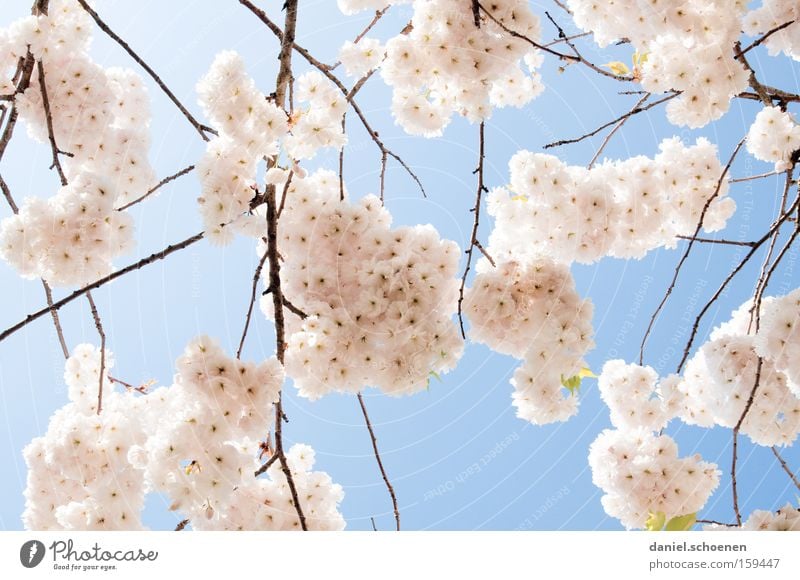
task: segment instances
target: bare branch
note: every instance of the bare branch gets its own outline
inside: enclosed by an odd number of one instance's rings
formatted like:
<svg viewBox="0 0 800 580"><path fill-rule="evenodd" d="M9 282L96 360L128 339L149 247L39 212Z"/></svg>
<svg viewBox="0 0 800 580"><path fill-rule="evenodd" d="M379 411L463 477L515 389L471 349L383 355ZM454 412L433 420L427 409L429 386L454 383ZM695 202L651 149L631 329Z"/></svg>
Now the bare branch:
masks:
<svg viewBox="0 0 800 580"><path fill-rule="evenodd" d="M357 392L357 396L366 424L370 437L375 457L380 471L392 501L396 525L396 530L400 532L400 516L397 498L393 487L386 473L377 445L377 441L361 392Z"/></svg>
<svg viewBox="0 0 800 580"><path fill-rule="evenodd" d="M764 42L771 36L776 33L792 25L796 21L792 20L775 27L765 33L753 42L740 52L741 56L745 54L754 48L760 45Z"/></svg>
<svg viewBox="0 0 800 580"><path fill-rule="evenodd" d="M396 160L419 187L423 196L427 197L425 190L419 178L403 159L386 146L380 138L377 131L373 130L365 115L355 100L351 99L349 103L359 118L370 137L382 153ZM331 72L329 67L314 57L304 48L295 42L293 45L295 50L310 64L316 68L327 78L336 85L347 98L350 92L344 84ZM247 8L264 23L277 38L282 41L283 37L283 32L267 15L263 10L256 6L249 0L239 0L240 4Z"/></svg>
<svg viewBox="0 0 800 580"><path fill-rule="evenodd" d="M171 182L189 173L195 169L195 165L191 165L163 179L144 194L138 198L118 208L117 211L123 211L141 202L156 192L161 188Z"/></svg>
<svg viewBox="0 0 800 580"><path fill-rule="evenodd" d="M175 531L183 531L188 524L190 523L190 519L185 519L180 522L177 525L174 530Z"/></svg>
<svg viewBox="0 0 800 580"><path fill-rule="evenodd" d="M650 334L660 313L668 300L674 289L681 270L689 255L693 247L694 242L702 228L705 216L712 203L718 196L720 192L722 184L735 159L745 142L746 135L739 142L732 153L719 178L714 192L706 201L701 211L697 226L694 233L689 239L689 243L684 253L676 266L673 277L661 301L652 315L640 345L639 361L639 365L643 365L644 353L645 347ZM751 249L755 252L755 246Z"/></svg>
<svg viewBox="0 0 800 580"><path fill-rule="evenodd" d="M794 485L800 490L800 481L790 468L786 462L780 454L775 446L771 446L771 450L774 455L779 462L781 467L787 474L790 478Z"/></svg>
<svg viewBox="0 0 800 580"><path fill-rule="evenodd" d="M738 489L737 485L736 472L738 453L738 435L742 425L753 403L756 391L759 387L763 363L763 359L758 357L754 384L744 409L737 423L733 429L733 445L731 469L732 492L733 506L736 518L737 525L741 526L742 520L738 500Z"/></svg>
<svg viewBox="0 0 800 580"><path fill-rule="evenodd" d="M195 118L174 94L154 70L132 49L130 45L114 32L89 5L86 0L76 0L81 6L92 18L101 30L116 42L136 62L143 68L181 112L184 116L195 129L204 141L209 141L208 133L217 135L217 132L212 128L202 124L198 121Z"/></svg>
<svg viewBox="0 0 800 580"><path fill-rule="evenodd" d="M695 242L712 244L729 245L752 247L757 243L753 241L740 241L721 239L713 239L694 236L676 235L677 238L685 240L692 240Z"/></svg>
<svg viewBox="0 0 800 580"><path fill-rule="evenodd" d="M106 362L105 357L106 336L103 327L97 308L90 291L86 291L86 296L89 303L92 316L101 341L100 348L100 363L99 376L98 397L97 414L101 414L102 407L104 380Z"/></svg>
<svg viewBox="0 0 800 580"><path fill-rule="evenodd" d="M473 9L476 3L479 7L488 18L505 32L511 36L526 42L532 46L545 52L557 57L562 60L577 62L581 62L582 58L578 55L568 55L554 50L545 45L536 42L527 36L520 33L509 28L498 19L488 10L484 6L478 2L473 2ZM559 34L559 40L567 43L574 50L574 48L566 36Z"/></svg>
<svg viewBox="0 0 800 580"><path fill-rule="evenodd" d="M259 261L254 273L253 278L250 298L244 326L235 358L240 359L251 320L253 310L256 299L258 284L260 280L262 270L268 256L267 252L265 252Z"/></svg>
<svg viewBox="0 0 800 580"><path fill-rule="evenodd" d="M484 191L488 191L484 184L485 133L485 124L482 120L479 127L479 152L478 165L475 171L478 177L478 180L475 205L472 210L474 215L472 231L470 241L468 247L465 252L467 256L467 262L461 280L458 302L458 316L462 338L466 338L462 311L466 281L469 272L471 268L474 248L477 246L477 235L480 217L481 198Z"/></svg>
<svg viewBox="0 0 800 580"><path fill-rule="evenodd" d="M59 154L65 154L71 157L71 154L64 152L58 148L54 132L53 121L46 84L44 69L41 59L36 62L38 74L38 81L42 99L52 156L52 162L50 169L55 168L59 176L62 186L66 186L68 183L59 159Z"/></svg>
<svg viewBox="0 0 800 580"><path fill-rule="evenodd" d="M3 331L0 335L0 342L49 312L59 309L90 291L100 287L138 269L162 259L203 239L205 233L201 232L166 248L102 278L72 293L48 306L26 316L26 318Z"/></svg>
<svg viewBox="0 0 800 580"><path fill-rule="evenodd" d="M576 138L561 140L544 145L543 149L547 149L580 142L619 122L645 111L670 100L682 94L678 92L673 92L666 96L645 106L639 107L635 107L626 113L598 127L594 130L587 133Z"/></svg>
<svg viewBox="0 0 800 580"><path fill-rule="evenodd" d="M591 169L613 136L625 123L634 113L632 112L641 108L651 95L647 92L636 104L629 113L621 118L605 138L587 166Z"/></svg>

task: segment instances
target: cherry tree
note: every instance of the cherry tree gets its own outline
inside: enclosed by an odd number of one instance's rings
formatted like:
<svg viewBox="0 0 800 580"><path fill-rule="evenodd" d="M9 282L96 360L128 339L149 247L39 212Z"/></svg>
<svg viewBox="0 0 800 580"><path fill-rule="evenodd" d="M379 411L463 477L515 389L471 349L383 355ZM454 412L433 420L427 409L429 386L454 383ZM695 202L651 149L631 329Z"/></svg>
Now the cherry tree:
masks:
<svg viewBox="0 0 800 580"><path fill-rule="evenodd" d="M800 483L781 453L800 434L800 289L773 296L768 285L800 234L800 193L794 170L800 160L800 127L792 111L800 101L797 86L771 86L747 58L760 46L774 59L800 61L800 7L792 0L764 0L755 9L742 2L683 0L597 2L565 0L542 10L523 0L337 0L344 16L370 11L375 15L358 37L343 40L338 54L312 54L295 38L303 3L287 0L276 20L274 3L232 0L221 10L245 10L275 42L276 79L255 77L243 56L222 49L196 84L198 108L177 98L167 80L103 19L102 1L35 0L31 14L0 30L0 160L23 126L48 151L61 187L43 198L18 195L0 178L9 213L0 223L0 257L23 278L41 280L46 304L0 333L0 340L49 317L61 341L68 400L23 452L28 469L24 525L41 530L144 529L141 514L147 493L162 493L182 519L177 529L340 530L346 526L340 508L344 488L314 466L315 451L306 444L284 445L283 389L294 388L308 403L337 392L356 396L399 531L402 514L361 392L370 386L389 396L413 396L456 367L469 341L520 361L511 381L511 402L520 420L537 425L580 420L580 389L594 379L614 427L599 433L585 454L605 512L629 529L800 529L800 511L790 504L778 511L741 512L736 478L739 439L769 448L798 491ZM197 244L226 245L238 237L249 238L260 259L251 279L239 281L250 295L237 352L227 352L209 336L196 336L175 363L174 384L163 387L125 382L113 373L115 362L93 291ZM397 165L422 196L433 195L407 161L383 140L357 98L367 82L387 85L393 121L414 139L436 139L457 116L475 125L476 167L463 170L476 183L468 246L462 249L429 225L395 226L384 202L388 165ZM637 101L632 108L580 137L560 139L541 151L518 150L509 160L506 183L487 183L486 120L500 108L536 108L535 98L560 81L541 72L545 61L612 82ZM661 248L676 249L674 266L661 281L664 296L642 331L638 360L613 359L592 370L585 357L595 347L592 296L580 296L571 267L607 259L635 260ZM648 363L647 344L694 248L704 244L739 245L745 254L696 314L676 370L662 376ZM132 209L188 173L197 175L203 231L137 260ZM603 151L632 117L663 112L676 131L703 127L725 116L735 100L756 101L760 109L737 143L666 136L655 155L607 160ZM159 180L151 164L151 99L168 98L205 145L197 162ZM737 210L733 186L774 176L784 183L772 224L754 240L727 240L725 228ZM718 465L697 455L683 455L667 430L671 422L731 430L731 465ZM350 196L343 165L352 124L366 131L379 177L375 195ZM87 300L98 343L67 345L58 310L77 300ZM241 360L249 329L259 315L273 322L277 352L265 361ZM753 285L752 296L711 332L705 333L703 319L731 284ZM92 59L88 43L97 33L109 37L131 57L131 69L103 68ZM724 478L731 481L731 522L711 521L702 512ZM605 138L588 163L570 164L560 150L600 134ZM744 154L774 165L774 171L738 179L730 173L736 159ZM391 36L377 36L377 22L404 3L412 18ZM586 46L629 48L630 61L592 62ZM338 165L309 170L309 161L326 150L338 153ZM759 257L763 263L752 281L741 272ZM489 235L480 240L479 225L491 216Z"/></svg>

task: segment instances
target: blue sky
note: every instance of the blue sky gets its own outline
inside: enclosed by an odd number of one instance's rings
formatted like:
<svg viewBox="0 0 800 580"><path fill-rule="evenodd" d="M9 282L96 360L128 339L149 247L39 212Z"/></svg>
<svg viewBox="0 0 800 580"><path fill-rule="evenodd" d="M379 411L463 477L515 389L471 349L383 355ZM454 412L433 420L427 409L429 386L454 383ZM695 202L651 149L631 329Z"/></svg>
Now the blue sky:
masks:
<svg viewBox="0 0 800 580"><path fill-rule="evenodd" d="M429 391L398 400L367 389L365 396L387 470L397 491L404 529L620 529L619 522L605 516L587 464L588 445L610 422L593 381L584 382L580 413L568 422L539 428L514 417L508 380L519 362L478 345L469 345L457 370L433 382ZM203 242L94 292L116 360L115 374L133 383L153 378L169 385L175 360L189 340L200 333L214 336L232 353L238 344L257 257L251 242L242 238L222 250ZM191 110L201 115L193 87L220 49L239 50L260 87L267 92L275 81L277 44L273 36L237 2L201 0L179 2L105 0L97 10L150 63ZM425 200L401 168L390 162L387 174L386 204L398 224L433 223L442 235L465 247L469 239L474 199L478 127L456 118L441 139L410 138L394 125L389 112L390 93L377 77L358 96L362 108L384 140L416 170L430 195ZM5 476L0 480L0 529L20 529L26 471L20 451L29 440L45 431L50 414L66 402L62 355L49 319L44 317L0 344L0 458ZM547 142L579 135L628 110L638 97L618 94L619 84L572 65L559 74L557 62L547 58L543 71L546 92L523 110L496 110L486 127L486 181L489 187L506 184L508 159L520 148L538 151ZM298 398L290 385L286 388L287 440L309 443L317 450L317 466L346 488L342 510L350 529L370 529L373 516L379 529L393 528L391 504L375 462L356 398L334 394L314 403ZM634 361L651 312L662 297L681 252L655 251L639 261L605 260L591 267L573 266L580 293L595 302L595 349L587 358L596 371L611 357ZM649 342L645 362L663 373L673 372L688 334L687 323L744 254L740 246L697 246ZM760 108L754 101L735 101L725 119L695 131L669 126L660 107L631 120L614 138L604 154L613 158L654 154L661 139L677 135L691 141L702 135L719 144L724 163ZM192 174L164 188L159 195L132 210L137 230L136 254L117 260L119 267L203 229L196 206L199 184ZM175 107L150 83L154 117L151 162L162 177L197 161L204 145ZM742 512L778 508L797 494L767 448L754 447L745 436L740 443L739 486ZM301 1L297 40L324 61L333 62L339 45L359 33L372 14L343 18L332 0ZM28 195L45 197L56 193L57 177L50 171L50 148L30 141L21 126L0 167L18 202ZM678 441L682 455L698 452L720 465L724 478L700 517L730 521L733 517L729 484L730 430L702 430L674 422L666 430ZM776 213L781 184L774 178L736 185L730 192L740 208L722 236L743 241L758 238ZM351 196L377 192L381 156L353 119L344 171ZM10 267L0 262L0 327L6 327L45 304L40 282L21 280ZM701 328L701 338L751 294L762 255L758 255L708 314ZM61 311L68 345L98 341L86 302L76 301ZM767 57L758 49L750 59L766 82L796 92L800 86L796 65ZM257 314L243 356L261 360L275 351L272 324ZM137 68L122 51L96 30L92 56L101 64ZM776 273L767 294L782 293L799 286L796 248ZM160 496L150 497L144 523L156 529L173 527L177 519ZM554 151L569 163L587 164L604 137L598 137ZM383 39L396 34L411 17L407 5L393 9L373 34ZM731 171L734 176L762 173L772 168L743 153ZM630 60L630 46L585 53L592 61ZM16 0L4 10L2 26L30 10L26 0ZM313 164L336 169L337 155L319 155ZM783 453L790 465L800 466L800 453L796 447ZM280 1L261 2L275 18ZM486 217L479 236L486 241L492 222ZM535 2L539 15L555 5ZM552 39L555 30L544 22L545 35ZM296 59L296 73L306 70L305 62Z"/></svg>

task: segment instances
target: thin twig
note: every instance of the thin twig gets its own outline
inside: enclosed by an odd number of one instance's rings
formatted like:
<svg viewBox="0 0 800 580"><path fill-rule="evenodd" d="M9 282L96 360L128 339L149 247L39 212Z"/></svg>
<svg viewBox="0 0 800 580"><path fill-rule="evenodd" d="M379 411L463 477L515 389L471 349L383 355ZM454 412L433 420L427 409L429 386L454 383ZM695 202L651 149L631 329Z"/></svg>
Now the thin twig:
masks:
<svg viewBox="0 0 800 580"><path fill-rule="evenodd" d="M257 290L261 275L262 270L268 256L266 251L260 259L254 272L250 298L244 326L235 358L240 359L244 346L245 341L248 331L257 294Z"/></svg>
<svg viewBox="0 0 800 580"><path fill-rule="evenodd" d="M48 94L43 64L39 59L36 64L38 75L38 81L43 103L43 106L51 151L52 155L52 162L50 169L55 168L59 176L62 186L66 186L68 182L60 162L59 155L64 154L71 155L59 149L56 140L53 125L53 119Z"/></svg>
<svg viewBox="0 0 800 580"><path fill-rule="evenodd" d="M9 187L1 175L0 176L0 187L7 202L11 208L14 214L19 214L19 209L15 202L13 198Z"/></svg>
<svg viewBox="0 0 800 580"><path fill-rule="evenodd" d="M756 175L739 178L735 178L729 179L729 183L738 183L748 181L755 180L777 175L783 172L779 171L772 171Z"/></svg>
<svg viewBox="0 0 800 580"><path fill-rule="evenodd" d="M396 524L396 530L400 532L400 516L396 494L385 470L377 444L377 439L374 432L361 392L357 392L357 396L366 424L370 437L375 457L380 471L387 489L391 498Z"/></svg>
<svg viewBox="0 0 800 580"><path fill-rule="evenodd" d="M768 39L769 37L793 24L796 21L791 20L773 28L765 33L741 51L740 54L743 55L750 51L752 49L760 45Z"/></svg>
<svg viewBox="0 0 800 580"><path fill-rule="evenodd" d="M92 316L101 341L100 348L100 362L99 377L98 396L97 415L101 413L102 407L104 384L104 379L106 362L105 357L106 336L97 308L90 291L86 291L86 296L89 303Z"/></svg>
<svg viewBox="0 0 800 580"><path fill-rule="evenodd" d="M715 239L693 236L677 235L677 239L692 240L699 243L704 243L724 245L733 245L738 246L753 247L756 242L752 241L741 241L722 239Z"/></svg>
<svg viewBox="0 0 800 580"><path fill-rule="evenodd" d="M279 459L278 453L274 454L262 465L254 473L255 477L258 477L267 471L271 467L273 463Z"/></svg>
<svg viewBox="0 0 800 580"><path fill-rule="evenodd" d="M699 326L702 319L710 307L720 296L732 279L739 273L765 241L771 237L774 233L784 222L788 220L792 212L800 207L800 195L790 209L762 236L745 256L741 262L732 270L711 298L705 305L696 317L692 327L688 341L684 348L683 354L675 373L680 373L688 357L695 338L699 330Z"/></svg>
<svg viewBox="0 0 800 580"><path fill-rule="evenodd" d="M546 45L540 44L527 36L507 27L479 2L474 2L473 7L474 10L474 4L478 4L479 7L487 17L505 32L513 37L523 41L538 49L557 57L562 60L577 62L581 62L582 58L578 55L570 55L558 52L550 48ZM566 35L560 36L559 40L566 42L569 46L570 42ZM570 45L571 48L575 49Z"/></svg>
<svg viewBox="0 0 800 580"><path fill-rule="evenodd" d="M101 30L114 40L136 62L144 69L166 95L176 106L195 129L204 141L209 141L208 133L215 135L219 134L214 129L199 122L195 118L174 94L154 70L132 49L130 45L112 30L89 5L86 0L77 0L81 6L92 18Z"/></svg>
<svg viewBox="0 0 800 580"><path fill-rule="evenodd" d="M733 506L736 518L737 524L741 526L742 520L738 500L738 491L736 475L736 470L738 455L738 435L742 425L754 401L756 392L759 386L763 363L763 359L758 357L754 383L744 409L737 423L733 429L733 445L731 469L732 494Z"/></svg>
<svg viewBox="0 0 800 580"><path fill-rule="evenodd" d="M716 520L702 519L697 519L695 523L707 524L711 524L728 527L739 527L738 524L721 522Z"/></svg>
<svg viewBox="0 0 800 580"><path fill-rule="evenodd" d="M41 279L41 282L44 289L47 303L50 309L57 336L65 359L69 359L69 352L58 312L56 309L52 308L53 304L53 297L51 288L46 280Z"/></svg>
<svg viewBox="0 0 800 580"><path fill-rule="evenodd" d="M592 168L604 149L608 144L613 136L626 122L634 113L633 112L640 108L650 97L650 93L646 93L636 104L628 115L623 116L613 128L606 136L600 146L595 153L588 165L588 169Z"/></svg>
<svg viewBox="0 0 800 580"><path fill-rule="evenodd" d="M476 246L480 215L481 198L484 191L488 191L484 184L485 133L485 124L482 120L479 127L479 152L478 165L475 171L478 177L478 180L475 205L472 210L474 214L473 224L471 236L467 250L465 252L467 256L467 262L461 280L458 302L458 315L462 337L466 339L462 310L466 280L471 267L473 251Z"/></svg>
<svg viewBox="0 0 800 580"><path fill-rule="evenodd" d="M205 233L201 232L168 247L104 277L80 289L76 290L67 296L43 308L28 315L22 320L0 333L0 342L49 312L59 309L90 291L100 287L138 269L162 259L203 239Z"/></svg>
<svg viewBox="0 0 800 580"><path fill-rule="evenodd" d="M177 525L174 530L175 531L183 531L190 522L190 520L189 519L185 519L180 522Z"/></svg>
<svg viewBox="0 0 800 580"><path fill-rule="evenodd" d="M424 197L427 197L425 190L419 178L403 159L386 146L380 138L377 131L372 128L365 115L355 100L351 98L349 102L370 137L382 153L396 160L418 186ZM318 70L339 88L346 97L351 93L338 77L332 74L329 67L311 55L305 48L294 42L293 47L306 61ZM248 0L239 0L240 3L248 9L264 23L277 38L282 41L283 37L283 32L268 16L264 11Z"/></svg>
<svg viewBox="0 0 800 580"><path fill-rule="evenodd" d="M703 225L704 218L711 204L718 196L720 192L722 184L735 159L745 142L746 136L739 141L723 170L717 182L714 193L706 200L699 217L697 225L693 234L689 239L689 243L684 253L676 266L672 279L661 301L651 316L649 323L641 342L639 356L639 365L643 364L645 347L650 334L660 313L661 312L673 291L677 282L681 269L688 258L694 243ZM756 251L754 247L751 251Z"/></svg>
<svg viewBox="0 0 800 580"><path fill-rule="evenodd" d="M595 135L605 129L624 120L668 101L678 96L680 92L673 92L666 96L645 106L639 107L635 107L626 113L601 125L592 131L575 138L560 140L546 144L543 148L547 149L580 142Z"/></svg>
<svg viewBox="0 0 800 580"><path fill-rule="evenodd" d="M171 182L189 173L195 169L195 165L191 165L163 179L144 194L138 198L118 208L117 211L123 211L141 202L156 192L161 188Z"/></svg>
<svg viewBox="0 0 800 580"><path fill-rule="evenodd" d="M787 474L790 478L794 485L800 490L800 481L790 468L786 462L780 454L775 446L771 446L771 450L774 455L779 462L781 467Z"/></svg>

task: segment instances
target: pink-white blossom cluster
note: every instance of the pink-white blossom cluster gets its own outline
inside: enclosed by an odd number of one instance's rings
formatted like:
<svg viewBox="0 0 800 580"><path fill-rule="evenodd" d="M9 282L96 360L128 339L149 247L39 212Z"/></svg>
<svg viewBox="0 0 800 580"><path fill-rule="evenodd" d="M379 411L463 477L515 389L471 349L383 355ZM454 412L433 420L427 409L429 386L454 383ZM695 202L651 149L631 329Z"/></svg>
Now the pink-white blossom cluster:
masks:
<svg viewBox="0 0 800 580"><path fill-rule="evenodd" d="M748 12L742 20L744 32L752 36L758 36L770 33L765 42L770 55L774 56L781 52L795 60L800 60L800 5L794 0L762 0L761 5ZM791 22L792 24L776 31L777 28Z"/></svg>
<svg viewBox="0 0 800 580"><path fill-rule="evenodd" d="M512 399L519 417L540 424L566 420L577 411L577 392L568 392L564 385L564 380L578 375L586 366L583 355L593 347L591 318L593 309L590 301L581 299L576 290L569 268L548 258L541 258L522 264L511 261L499 263L495 268L482 263L472 286L465 292L464 311L470 322L470 338L504 354L509 354L525 361L516 371L511 382L515 389Z"/></svg>
<svg viewBox="0 0 800 580"><path fill-rule="evenodd" d="M344 67L346 72L349 76L362 77L379 66L384 57L385 49L381 44L379 40L371 38L361 38L358 43L348 41L343 44L339 52L339 59Z"/></svg>
<svg viewBox="0 0 800 580"><path fill-rule="evenodd" d="M236 232L256 237L263 235L265 220L251 211L251 202L256 197L257 168L264 158L274 156L284 151L292 162L314 157L319 149L327 147L340 148L347 142L342 127L342 118L346 108L346 102L340 91L317 71L307 72L295 80L294 99L298 107L290 116L260 91L246 71L243 59L234 51L223 51L217 55L208 72L199 82L197 88L201 105L220 135L210 141L205 154L198 164L198 173L203 188L198 201L208 237L216 244L230 243Z"/></svg>
<svg viewBox="0 0 800 580"><path fill-rule="evenodd" d="M372 385L391 395L407 394L425 389L431 377L454 368L464 346L453 319L457 307L459 250L453 242L442 240L432 225L391 228L391 216L374 195L355 201L340 201L339 179L330 171L320 170L303 179L295 175L287 188L287 171L275 169L267 176L286 197L279 224L279 250L282 256L281 275L283 292L296 308L309 316L303 320L295 313L286 311L288 349L286 353L286 371L304 396L314 399L333 391L355 392ZM272 295L264 295L261 305L266 314L272 317Z"/></svg>
<svg viewBox="0 0 800 580"><path fill-rule="evenodd" d="M751 312L752 304L747 302L734 312L731 319L711 332L710 338L689 361L678 389L684 394L680 418L687 423L709 427L715 424L732 429L749 408L740 429L756 444L766 446L791 444L800 432L800 389L782 369L795 367L786 359L798 346L798 334L784 325L788 319L794 327L798 319L797 290L787 299L764 298L761 309L768 313L756 333ZM752 404L747 407L752 394Z"/></svg>
<svg viewBox="0 0 800 580"><path fill-rule="evenodd" d="M759 160L775 163L775 171L784 171L791 166L793 154L800 149L800 125L795 121L793 116L777 107L765 107L757 115L747 135L747 150Z"/></svg>
<svg viewBox="0 0 800 580"><path fill-rule="evenodd" d="M704 526L704 531L737 531L741 530L750 531L800 531L800 509L796 508L788 503L775 512L764 510L755 510L741 526L729 526L716 524L712 524Z"/></svg>
<svg viewBox="0 0 800 580"><path fill-rule="evenodd" d="M715 195L703 219L704 230L709 231L721 230L735 209L735 202L726 196L727 183L719 181L723 170L717 156L717 148L704 138L698 139L695 145L687 147L677 137L663 141L655 158L640 156L620 161L607 161L590 169L569 165L550 155L520 151L510 160L510 185L494 189L488 197L488 211L496 220L490 239L491 252L495 259L524 260L541 255L551 256L558 261L592 263L604 257L639 258L657 247L675 247L678 235L693 235L706 202Z"/></svg>
<svg viewBox="0 0 800 580"><path fill-rule="evenodd" d="M408 133L430 137L440 135L455 112L475 122L489 118L491 107L524 106L544 90L537 69L541 63L541 54L525 40L511 35L495 22L534 41L539 41L539 20L532 12L528 2L521 0L499 0L483 5L491 16L483 15L480 27L476 27L469 5L461 0L414 0L411 32L395 36L386 43L386 57L381 67L382 78L393 88L392 111L396 121Z"/></svg>
<svg viewBox="0 0 800 580"><path fill-rule="evenodd" d="M274 356L258 365L229 358L215 342L203 336L191 342L178 360L175 384L141 396L117 392L108 375L114 359L106 352L102 412L97 414L100 362L99 350L89 345L79 345L67 362L65 376L71 402L52 416L46 435L33 440L23 452L29 469L24 522L28 529L108 530L142 529L141 514L146 492L162 492L172 501L171 508L190 521L195 530L295 530L301 528L288 483L277 460L262 477L257 478L260 444L272 424L273 408L285 375ZM338 510L344 491L324 472L313 472L314 452L308 445L296 444L285 453L310 530L343 529L344 521Z"/></svg>
<svg viewBox="0 0 800 580"><path fill-rule="evenodd" d="M679 457L677 444L667 435L656 435L648 429L640 428L632 430L604 430L590 446L589 459L593 482L605 492L601 502L607 514L618 519L627 529L644 528L651 513L663 512L667 520L679 516L695 513L701 509L718 485L720 473L715 464L703 461L699 455Z"/></svg>
<svg viewBox="0 0 800 580"><path fill-rule="evenodd" d="M681 91L680 95L670 101L667 106L667 116L673 124L697 128L721 117L729 108L730 100L748 87L748 72L742 63L735 58L734 45L740 34L742 17L746 8L746 2L739 0L667 0L648 2L625 0L610 2L597 2L593 0L567 0L575 22L581 29L593 32L596 42L603 47L622 38L628 38L639 54L647 56L639 71L644 88L651 93Z"/></svg>

